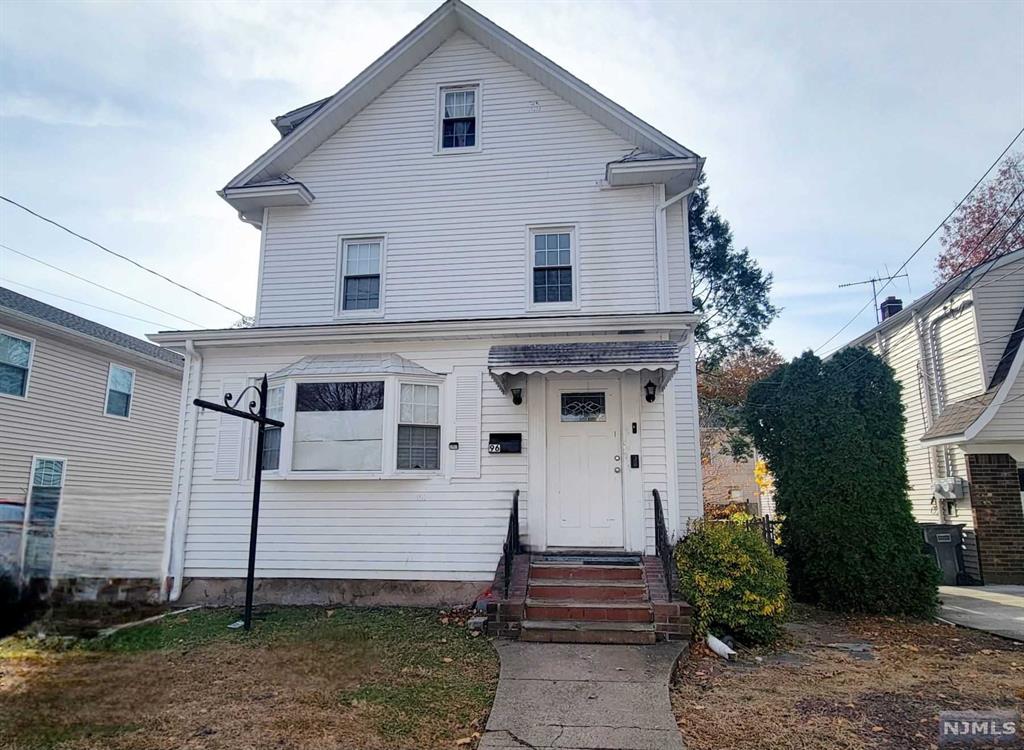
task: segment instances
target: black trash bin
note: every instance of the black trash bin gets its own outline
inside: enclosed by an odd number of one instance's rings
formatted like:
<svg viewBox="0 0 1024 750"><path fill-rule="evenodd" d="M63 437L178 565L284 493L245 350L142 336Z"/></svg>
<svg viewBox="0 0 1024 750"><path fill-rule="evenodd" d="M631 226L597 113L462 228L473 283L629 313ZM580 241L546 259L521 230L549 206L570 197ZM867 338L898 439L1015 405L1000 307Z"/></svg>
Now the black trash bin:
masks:
<svg viewBox="0 0 1024 750"><path fill-rule="evenodd" d="M963 534L964 524L950 524L924 523L919 525L922 530L925 548L928 555L933 558L942 575L941 584L946 585L965 585L971 582L965 568L964 557L964 543Z"/></svg>

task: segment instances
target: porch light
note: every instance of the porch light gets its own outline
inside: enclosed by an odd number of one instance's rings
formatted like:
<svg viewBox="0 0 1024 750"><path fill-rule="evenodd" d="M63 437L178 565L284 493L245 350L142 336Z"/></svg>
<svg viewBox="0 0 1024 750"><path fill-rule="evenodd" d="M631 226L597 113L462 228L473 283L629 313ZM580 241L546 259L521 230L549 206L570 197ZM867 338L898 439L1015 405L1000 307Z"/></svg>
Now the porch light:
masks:
<svg viewBox="0 0 1024 750"><path fill-rule="evenodd" d="M512 388L510 390L512 397L512 401L514 405L518 406L522 404L522 396L523 388Z"/></svg>
<svg viewBox="0 0 1024 750"><path fill-rule="evenodd" d="M652 403L655 401L657 388L656 384L652 381L648 381L648 383L644 387L645 399L648 403Z"/></svg>

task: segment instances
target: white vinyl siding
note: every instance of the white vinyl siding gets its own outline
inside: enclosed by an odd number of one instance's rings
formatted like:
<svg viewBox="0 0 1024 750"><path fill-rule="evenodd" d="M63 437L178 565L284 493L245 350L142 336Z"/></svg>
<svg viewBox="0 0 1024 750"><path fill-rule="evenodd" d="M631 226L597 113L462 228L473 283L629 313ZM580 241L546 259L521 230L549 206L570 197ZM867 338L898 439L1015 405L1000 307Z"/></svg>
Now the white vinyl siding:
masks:
<svg viewBox="0 0 1024 750"><path fill-rule="evenodd" d="M526 227L575 225L580 254L577 302L581 313L657 312L658 306L655 269L654 196L650 187L601 189L606 164L635 150L631 145L462 33L455 34L288 173L306 185L317 198L309 207L269 208L264 226L262 269L259 294L259 326L332 322L340 306L338 291L338 239L387 232L386 270L381 299L386 321L518 316L526 312L529 295ZM434 155L438 86L470 77L482 80L486 137L479 155L440 158Z"/></svg>
<svg viewBox="0 0 1024 750"><path fill-rule="evenodd" d="M181 380L180 370L125 358L135 370L130 421L104 417L109 367L113 353L107 346L86 344L81 337L59 334L0 314L0 328L21 338L34 340L30 388L25 399L0 398L0 498L15 502L28 500L32 456L59 456L68 462L61 498L52 571L55 578L159 578L174 453ZM74 387L69 387L69 372L74 374Z"/></svg>

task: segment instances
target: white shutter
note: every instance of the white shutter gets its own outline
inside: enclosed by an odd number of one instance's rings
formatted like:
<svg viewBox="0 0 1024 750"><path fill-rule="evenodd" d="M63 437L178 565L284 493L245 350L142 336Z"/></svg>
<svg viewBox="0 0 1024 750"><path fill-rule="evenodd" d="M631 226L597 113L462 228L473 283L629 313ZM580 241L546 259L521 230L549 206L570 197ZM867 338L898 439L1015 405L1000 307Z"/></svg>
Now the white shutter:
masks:
<svg viewBox="0 0 1024 750"><path fill-rule="evenodd" d="M452 399L453 429L454 440L459 443L459 448L454 454L452 475L456 477L469 478L479 478L481 465L481 371L473 369L456 367L451 376L453 383L452 390L454 394Z"/></svg>
<svg viewBox="0 0 1024 750"><path fill-rule="evenodd" d="M241 462L246 420L226 414L217 413L218 425L213 475L215 479L236 480L241 479ZM237 397L245 387L246 383L243 379L221 381L219 393L215 397L216 402L223 403L224 394L230 393Z"/></svg>

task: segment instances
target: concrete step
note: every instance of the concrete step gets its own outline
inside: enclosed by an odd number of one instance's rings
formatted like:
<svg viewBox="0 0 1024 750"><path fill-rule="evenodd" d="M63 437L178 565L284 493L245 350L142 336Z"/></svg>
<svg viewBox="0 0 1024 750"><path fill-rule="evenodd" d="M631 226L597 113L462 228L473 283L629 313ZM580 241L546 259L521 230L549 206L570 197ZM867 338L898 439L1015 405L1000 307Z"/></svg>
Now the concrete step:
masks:
<svg viewBox="0 0 1024 750"><path fill-rule="evenodd" d="M591 580L614 581L641 581L643 577L643 569L638 565L599 565L564 563L532 563L530 567L530 580Z"/></svg>
<svg viewBox="0 0 1024 750"><path fill-rule="evenodd" d="M528 597L537 600L557 600L581 603L619 602L642 602L647 600L647 587L644 581L616 581L594 580L540 579L542 580L531 580L528 587Z"/></svg>
<svg viewBox="0 0 1024 750"><path fill-rule="evenodd" d="M522 624L520 640L535 642L610 644L629 644L642 645L655 643L656 636L653 624L647 623L611 622L575 622L532 620L525 620Z"/></svg>
<svg viewBox="0 0 1024 750"><path fill-rule="evenodd" d="M650 623L654 621L653 610L648 602L617 602L583 603L571 600L552 600L527 598L526 603L525 617L530 620L553 621L588 621Z"/></svg>

